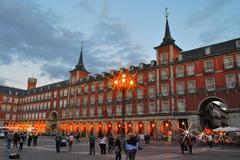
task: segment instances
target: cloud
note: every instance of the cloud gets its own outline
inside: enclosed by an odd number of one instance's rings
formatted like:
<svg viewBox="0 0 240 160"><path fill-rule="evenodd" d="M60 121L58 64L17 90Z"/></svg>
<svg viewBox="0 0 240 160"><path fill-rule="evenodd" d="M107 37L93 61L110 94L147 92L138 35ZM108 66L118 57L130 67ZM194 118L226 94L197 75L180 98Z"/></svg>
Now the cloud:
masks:
<svg viewBox="0 0 240 160"><path fill-rule="evenodd" d="M240 22L238 19L239 16L240 18L240 13L239 15L235 15L230 17L226 19L221 20L221 21L212 28L206 31L202 32L199 36L199 40L205 43L205 44L209 44L209 42L214 43L221 40L222 42L222 37L224 37L226 41L232 38L238 38L235 36L239 34Z"/></svg>
<svg viewBox="0 0 240 160"><path fill-rule="evenodd" d="M0 65L15 63L15 60L20 61L30 61L36 64L42 64L40 76L45 76L51 79L64 79L68 78L68 71L75 66L78 61L82 39L84 42L84 62L87 70L92 73L97 73L106 71L110 68L120 67L120 62L124 67L128 64L137 64L144 61L147 57L141 52L141 47L130 40L129 31L127 27L127 23L118 18L112 16L108 4L104 2L99 6L94 5L91 1L80 1L79 6L87 13L91 12L92 14L97 20L93 28L92 33L87 34L78 31L74 31L68 28L63 27L64 19L51 11L43 8L35 2L24 0L20 1L14 0L12 1L0 1Z"/></svg>
<svg viewBox="0 0 240 160"><path fill-rule="evenodd" d="M37 4L31 1L26 1L0 1L0 49L0 64L6 64L13 63L13 57L17 59L22 61L27 60L37 63L43 61L54 61L56 58L63 59L62 64L65 65L70 65L79 55L80 42L84 38L84 34L77 31L72 31L61 26L63 19L55 14L51 11L42 8ZM52 76L49 71L49 76ZM57 76L55 73L53 76ZM61 77L61 74L58 75Z"/></svg>
<svg viewBox="0 0 240 160"><path fill-rule="evenodd" d="M117 69L123 66L127 66L127 64L138 64L142 62L146 61L146 55L142 54L142 48L133 42L132 42L129 36L129 31L127 27L127 23L116 17L113 17L109 8L107 4L103 2L100 8L94 8L95 15L99 21L96 24L93 29L93 33L86 38L85 42L86 46L83 48L86 48L84 52L86 56L86 63L87 69L94 71L96 73L105 71L109 71L109 69Z"/></svg>
<svg viewBox="0 0 240 160"><path fill-rule="evenodd" d="M229 1L223 0L208 0L210 1L205 1L203 2L208 4L204 4L202 5L206 7L201 7L204 8L200 10L189 16L189 17L186 22L187 26L194 27L198 27L202 26L207 23L208 23L208 21L219 13L226 5L226 4L230 2L230 0Z"/></svg>
<svg viewBox="0 0 240 160"><path fill-rule="evenodd" d="M1 78L0 81L0 85L5 85L6 84L6 80Z"/></svg>

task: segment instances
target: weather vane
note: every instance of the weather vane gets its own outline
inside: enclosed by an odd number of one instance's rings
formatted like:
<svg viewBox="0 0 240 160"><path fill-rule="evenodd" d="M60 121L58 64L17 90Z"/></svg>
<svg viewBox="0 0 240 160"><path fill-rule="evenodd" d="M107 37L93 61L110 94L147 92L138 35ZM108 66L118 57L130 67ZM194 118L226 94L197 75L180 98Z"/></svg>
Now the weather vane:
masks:
<svg viewBox="0 0 240 160"><path fill-rule="evenodd" d="M168 8L165 8L165 15L167 19L169 15Z"/></svg>

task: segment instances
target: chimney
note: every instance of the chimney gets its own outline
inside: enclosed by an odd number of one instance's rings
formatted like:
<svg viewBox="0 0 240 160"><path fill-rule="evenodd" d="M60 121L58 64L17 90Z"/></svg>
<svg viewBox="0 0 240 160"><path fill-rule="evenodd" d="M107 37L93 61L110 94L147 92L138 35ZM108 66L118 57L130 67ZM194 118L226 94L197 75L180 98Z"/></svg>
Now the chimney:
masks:
<svg viewBox="0 0 240 160"><path fill-rule="evenodd" d="M28 82L27 89L29 90L34 89L36 87L37 79L32 77L30 77L28 78Z"/></svg>

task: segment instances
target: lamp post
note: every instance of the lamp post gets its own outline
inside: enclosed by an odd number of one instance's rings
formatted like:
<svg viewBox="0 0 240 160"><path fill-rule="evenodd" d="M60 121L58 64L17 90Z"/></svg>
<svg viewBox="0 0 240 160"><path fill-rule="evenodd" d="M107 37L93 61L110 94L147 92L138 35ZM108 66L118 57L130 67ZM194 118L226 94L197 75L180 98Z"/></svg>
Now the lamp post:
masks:
<svg viewBox="0 0 240 160"><path fill-rule="evenodd" d="M125 95L127 91L133 89L135 86L134 80L134 76L130 75L128 71L120 71L120 72L117 76L113 78L113 85L114 85L113 89L116 90L117 90L117 94L122 93L122 116L121 133L121 137L125 137Z"/></svg>

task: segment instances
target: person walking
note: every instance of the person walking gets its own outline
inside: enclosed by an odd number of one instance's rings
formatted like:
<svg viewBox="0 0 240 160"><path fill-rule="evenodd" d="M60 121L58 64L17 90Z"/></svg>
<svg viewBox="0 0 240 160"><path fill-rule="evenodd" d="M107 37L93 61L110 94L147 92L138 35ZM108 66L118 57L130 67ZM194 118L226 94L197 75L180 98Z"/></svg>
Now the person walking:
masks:
<svg viewBox="0 0 240 160"><path fill-rule="evenodd" d="M95 137L92 131L89 136L89 145L90 151L89 155L93 155L91 154L95 155Z"/></svg>
<svg viewBox="0 0 240 160"><path fill-rule="evenodd" d="M20 151L22 151L25 140L26 137L25 137L24 133L20 133L19 138L19 146L18 151L22 152Z"/></svg>
<svg viewBox="0 0 240 160"><path fill-rule="evenodd" d="M100 145L101 152L102 156L104 154L106 154L106 137L103 133L100 137L99 145Z"/></svg>
<svg viewBox="0 0 240 160"><path fill-rule="evenodd" d="M33 135L31 131L28 136L28 146L30 146L33 138Z"/></svg>
<svg viewBox="0 0 240 160"><path fill-rule="evenodd" d="M108 154L111 153L112 153L113 149L114 142L114 138L113 138L112 134L110 134L108 140Z"/></svg>
<svg viewBox="0 0 240 160"><path fill-rule="evenodd" d="M213 146L213 138L212 134L209 134L208 136L208 140L210 148L214 147Z"/></svg>
<svg viewBox="0 0 240 160"><path fill-rule="evenodd" d="M33 138L33 145L36 146L37 146L38 134L39 133L34 133Z"/></svg>
<svg viewBox="0 0 240 160"><path fill-rule="evenodd" d="M18 147L19 135L16 131L13 136L13 141L14 147L18 148L16 147Z"/></svg>
<svg viewBox="0 0 240 160"><path fill-rule="evenodd" d="M115 160L121 160L121 149L122 151L121 147L122 149L121 144L119 137L117 137L116 140L114 147L115 155Z"/></svg>
<svg viewBox="0 0 240 160"><path fill-rule="evenodd" d="M12 141L13 141L13 132L11 130L7 135L7 149L10 150Z"/></svg>
<svg viewBox="0 0 240 160"><path fill-rule="evenodd" d="M130 132L125 142L125 148L126 152L127 160L135 160L135 158L138 147L137 139L135 135L131 133Z"/></svg>
<svg viewBox="0 0 240 160"><path fill-rule="evenodd" d="M62 140L62 136L58 131L55 138L56 146L56 152L59 153L60 152L60 148Z"/></svg>
<svg viewBox="0 0 240 160"><path fill-rule="evenodd" d="M72 149L72 145L74 141L74 137L72 133L71 132L68 138L69 147L69 151L70 153Z"/></svg>

